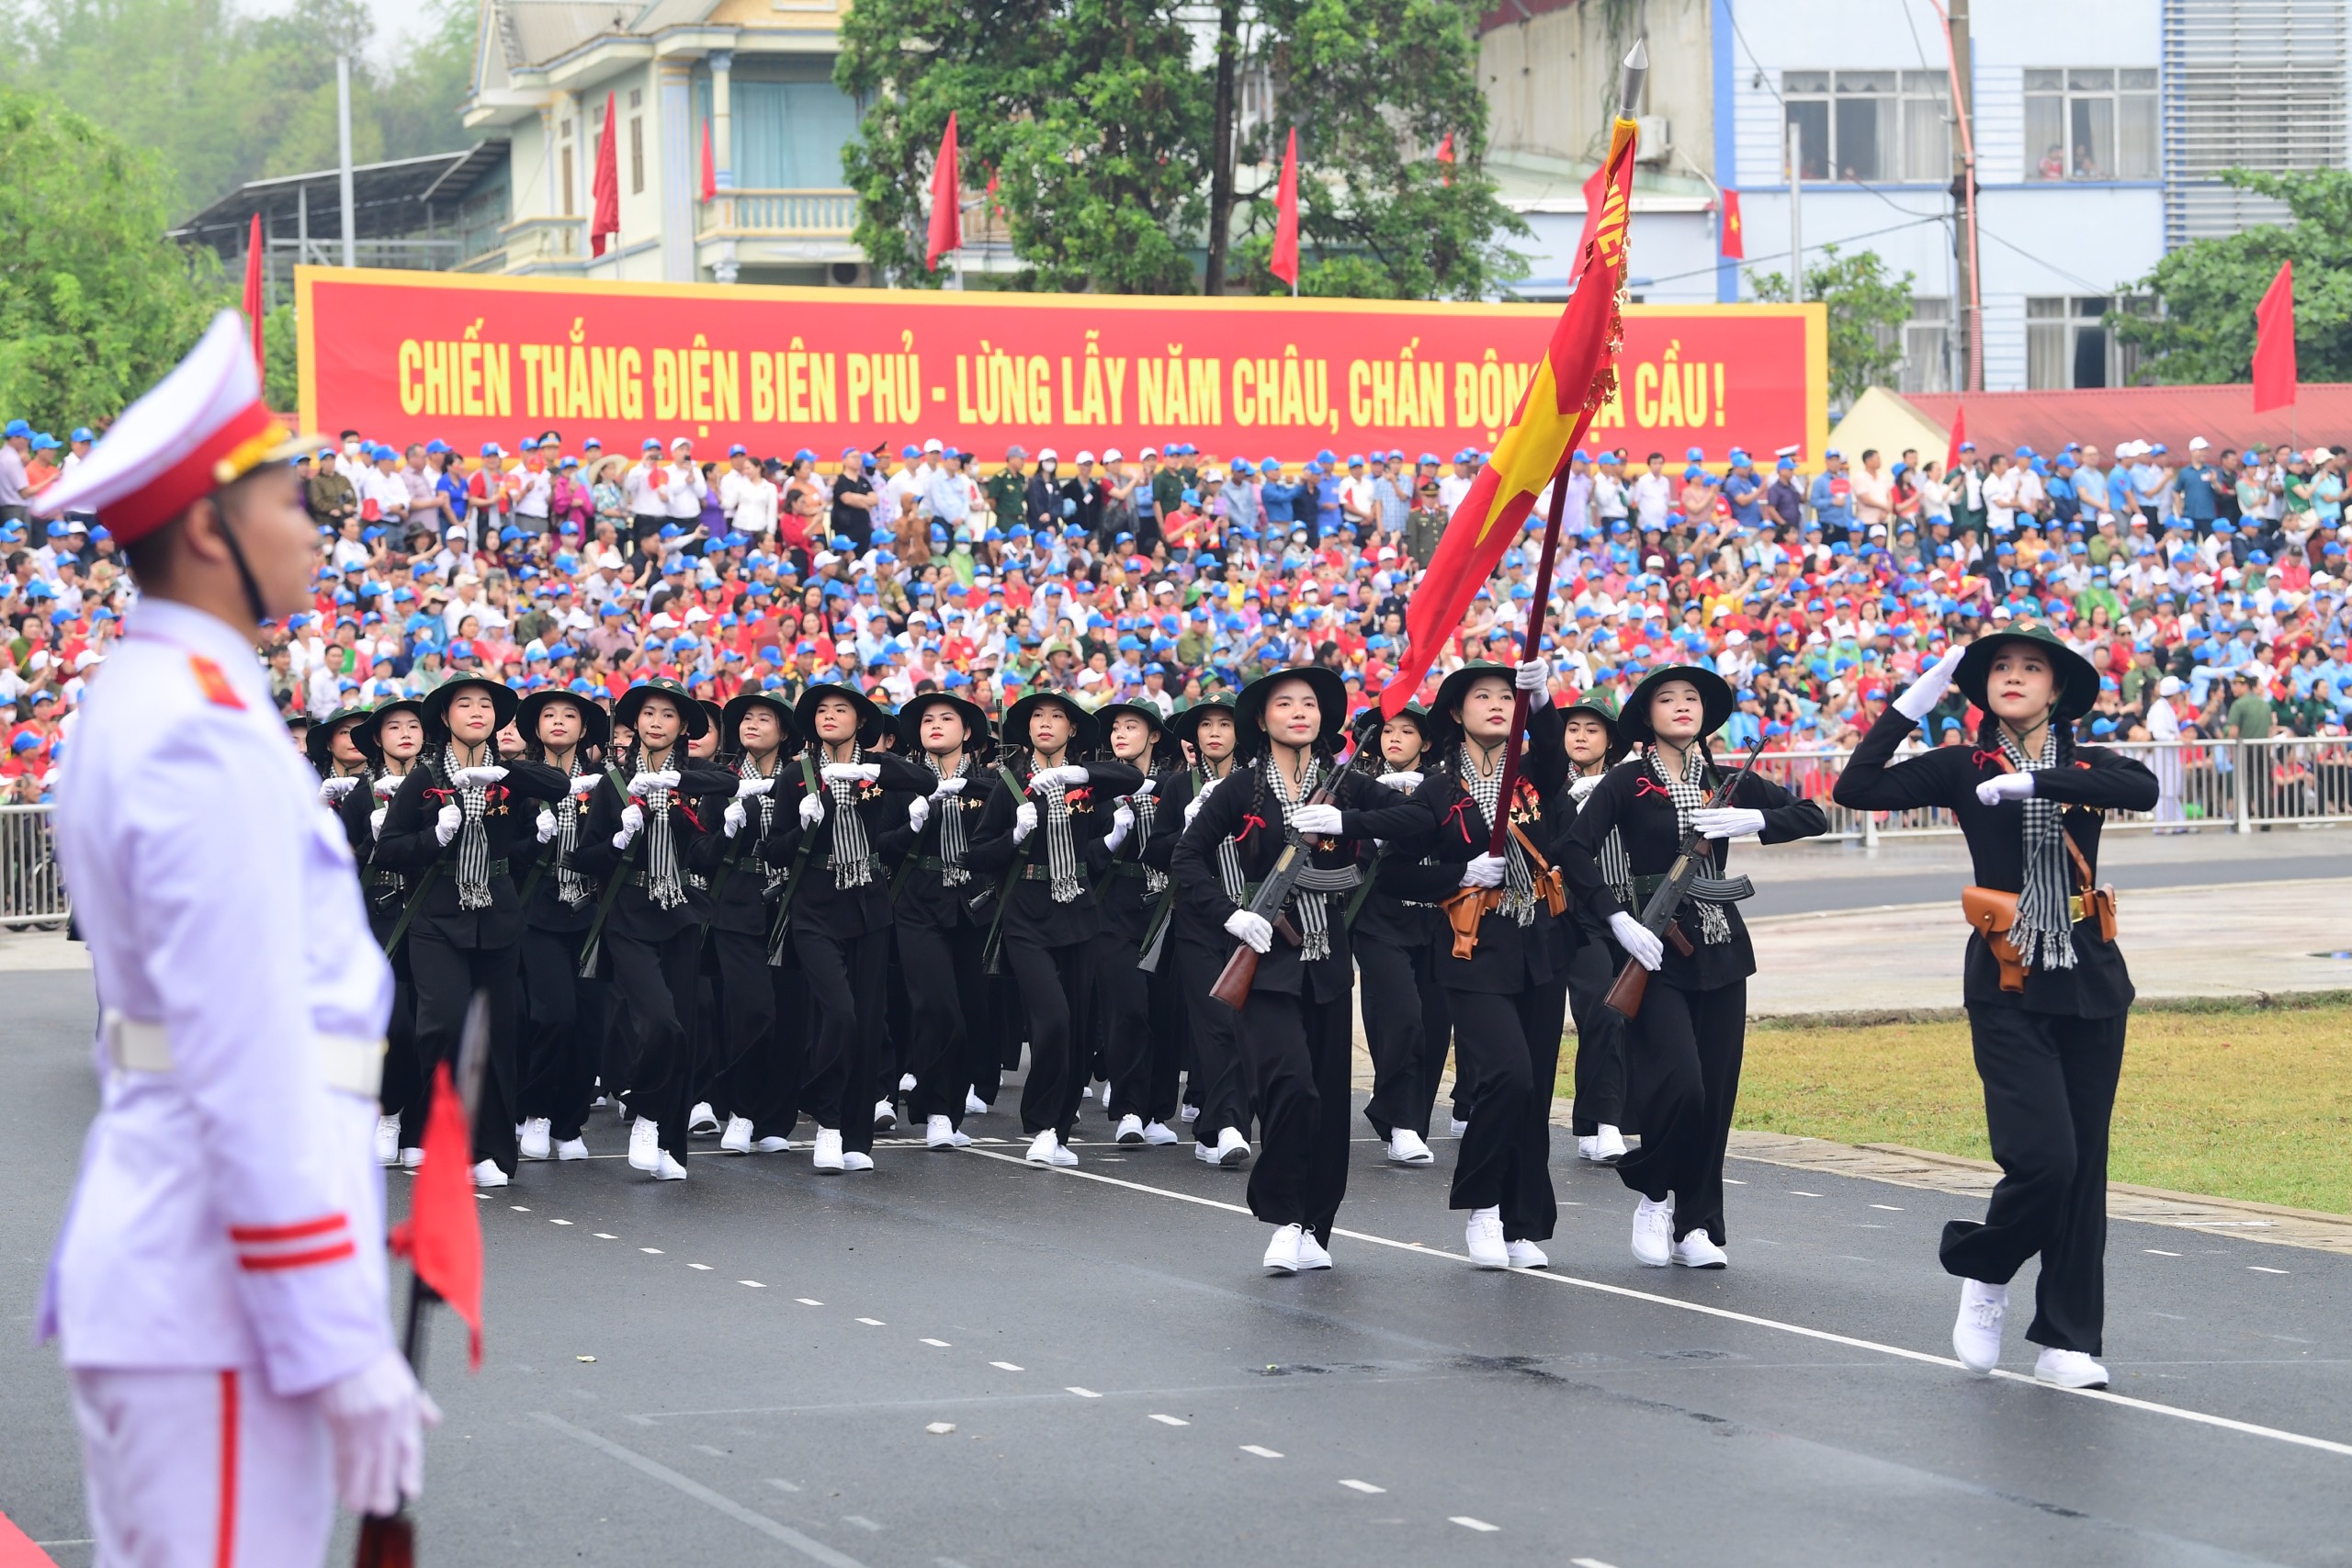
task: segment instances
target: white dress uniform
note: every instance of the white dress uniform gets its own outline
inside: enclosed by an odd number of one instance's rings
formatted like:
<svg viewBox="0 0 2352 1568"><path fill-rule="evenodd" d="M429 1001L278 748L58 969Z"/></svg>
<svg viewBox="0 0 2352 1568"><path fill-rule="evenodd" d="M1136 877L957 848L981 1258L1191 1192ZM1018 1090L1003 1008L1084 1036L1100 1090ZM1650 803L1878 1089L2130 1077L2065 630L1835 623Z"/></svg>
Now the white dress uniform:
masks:
<svg viewBox="0 0 2352 1568"><path fill-rule="evenodd" d="M334 1510L331 1434L318 1396L390 1351L381 1172L372 1156L376 1085L393 981L370 931L350 853L336 818L318 807L316 779L288 741L247 636L203 610L153 598L140 604L83 709L59 795L57 846L94 967L102 1021L94 1050L103 1099L42 1295L40 1335L60 1341L84 1440L88 1503L101 1564L314 1564L322 1561ZM169 478L186 458L215 471L237 387L211 388L176 385L188 437L178 450L134 406L108 441L156 442L149 474ZM220 327L145 403L162 398L217 349ZM131 495L107 519L131 523L161 502ZM253 363L232 318L229 340L251 385Z"/></svg>

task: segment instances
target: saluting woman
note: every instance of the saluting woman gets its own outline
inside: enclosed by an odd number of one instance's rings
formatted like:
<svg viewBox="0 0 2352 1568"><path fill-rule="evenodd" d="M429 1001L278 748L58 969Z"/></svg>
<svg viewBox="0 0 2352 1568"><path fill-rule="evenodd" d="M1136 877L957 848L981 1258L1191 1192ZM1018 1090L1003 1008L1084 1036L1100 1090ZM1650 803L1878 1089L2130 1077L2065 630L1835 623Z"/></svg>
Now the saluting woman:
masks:
<svg viewBox="0 0 2352 1568"><path fill-rule="evenodd" d="M1459 867L1436 859L1434 825L1383 840L1366 861L1367 885L1351 898L1350 935L1363 990L1363 1013L1374 1084L1363 1114L1383 1139L1390 1163L1417 1167L1434 1163L1427 1140L1435 1097L1453 1029L1443 989L1435 979L1436 945L1445 926L1439 906L1458 886ZM1419 789L1434 726L1426 709L1411 704L1385 720L1376 706L1358 716L1359 743L1378 746L1383 759L1379 783L1408 796Z"/></svg>
<svg viewBox="0 0 2352 1568"><path fill-rule="evenodd" d="M603 886L592 937L626 1018L635 1053L626 1085L616 1092L625 1114L633 1117L628 1155L630 1166L661 1180L685 1180L694 1064L692 1027L707 897L689 882L688 868L700 840L718 825L703 821L690 802L733 789L733 775L688 756L687 742L710 723L702 706L678 683L663 679L630 687L616 703L611 723L632 737L593 792L573 863Z"/></svg>
<svg viewBox="0 0 2352 1568"><path fill-rule="evenodd" d="M1031 1059L1020 1105L1030 1161L1064 1167L1079 1163L1067 1145L1085 1082L1085 1063L1079 1052L1095 999L1098 967L1111 953L1099 901L1088 879L1088 858L1113 826L1109 798L1133 793L1142 781L1140 770L1116 761L1075 761L1094 741L1091 715L1061 693L1034 692L1012 705L1003 718L1006 745L1023 742L1023 751L1003 763L1014 784L997 781L977 825L969 856L975 869L1007 881L998 913L1002 953L1026 1020Z"/></svg>
<svg viewBox="0 0 2352 1568"><path fill-rule="evenodd" d="M1624 1018L1603 1004L1615 976L1606 930L1580 905L1573 912L1579 939L1568 964L1569 1002L1577 1031L1572 1128L1582 1159L1612 1166L1628 1152L1623 1137L1625 1083ZM1624 750L1612 701L1604 696L1589 694L1561 708L1563 740L1571 772L1566 792L1571 810L1578 811ZM1621 835L1613 833L1600 847L1599 858L1604 867L1621 866L1624 859Z"/></svg>
<svg viewBox="0 0 2352 1568"><path fill-rule="evenodd" d="M2039 623L2018 623L1948 652L1880 716L1849 760L1833 793L1840 806L1880 812L1937 806L1954 813L1969 844L1975 883L1963 897L1970 926L1962 986L1993 1152L2003 1171L1982 1222L1952 1221L1944 1227L1942 1267L1963 1280L1953 1348L1970 1369L1987 1373L1999 1359L2010 1279L2029 1258L2041 1257L2030 1340L2041 1346L2036 1377L2070 1388L2102 1388L2106 1191L2109 1131L2133 989L2115 937L2113 896L2095 886L2102 811L2154 808L2160 783L2143 764L2108 749L2075 746L2071 726L2097 701L2098 671ZM1889 765L1894 749L1954 682L1984 715L1973 750L1946 746Z"/></svg>
<svg viewBox="0 0 2352 1568"><path fill-rule="evenodd" d="M1102 843L1108 873L1102 884L1105 943L1098 971L1101 997L1097 1018L1108 1083L1105 1109L1115 1123L1114 1141L1122 1145L1164 1146L1180 1141L1163 1119L1173 1113L1180 1039L1160 1027L1152 1007L1159 976L1139 967L1143 946L1172 890L1170 875L1149 863L1154 840L1176 839L1179 817L1159 799L1159 770L1170 748L1159 711L1145 703L1114 703L1092 715L1112 760L1135 768L1145 776L1132 793L1114 797L1111 829Z"/></svg>
<svg viewBox="0 0 2352 1568"><path fill-rule="evenodd" d="M1718 779L1705 739L1729 718L1735 705L1730 686L1713 671L1696 666L1668 666L1646 675L1626 700L1618 724L1636 750L1592 788L1561 842L1567 876L1580 906L1613 940L1612 968L1629 955L1653 975L1638 1014L1626 1024L1627 1103L1640 1128L1641 1145L1615 1167L1625 1185L1640 1193L1631 1233L1634 1256L1644 1266L1726 1267L1723 1168L1744 1052L1747 978L1757 969L1749 937L1734 903L1695 897L1686 899L1675 921L1690 950L1668 945L1641 924L1636 915L1694 829L1715 840L1754 836L1770 844L1818 835L1827 825L1820 807L1751 773L1730 803L1713 808L1705 804ZM1719 843L1705 874L1722 880L1726 850ZM1609 847L1612 837L1623 849L1622 863Z"/></svg>
<svg viewBox="0 0 2352 1568"><path fill-rule="evenodd" d="M1217 922L1180 897L1173 912L1162 968L1173 967L1188 1032L1183 1116L1195 1123L1195 1156L1204 1163L1238 1169L1250 1160L1250 1098L1234 1010L1208 995L1228 957L1232 942ZM1192 749L1193 764L1161 790L1161 810L1173 814L1188 829L1213 793L1235 771L1239 737L1231 699L1221 694L1196 703L1170 720L1170 734ZM1148 859L1170 871L1176 839L1170 838L1162 850L1148 848Z"/></svg>
<svg viewBox="0 0 2352 1568"><path fill-rule="evenodd" d="M376 850L379 863L411 876L415 908L405 938L416 994L417 1054L428 1083L437 1064L454 1061L469 1005L479 989L490 1001L490 1046L473 1133L476 1185L501 1188L510 1179L517 1161L516 1113L521 1080L516 997L525 920L513 867L533 848L534 817L521 802L552 802L565 791L568 781L551 767L520 759L499 762L493 738L514 716L518 704L513 690L482 675L461 675L429 693L422 705L428 740L422 764L406 777L389 806Z"/></svg>
<svg viewBox="0 0 2352 1568"><path fill-rule="evenodd" d="M534 829L539 847L526 886L522 967L524 1037L519 1154L527 1160L589 1158L582 1134L595 1083L600 1031L585 1027L585 1020L602 1015L591 999L604 990L605 981L580 977L582 949L594 915L595 888L575 863L590 796L602 776L601 760L610 739L610 718L590 697L560 689L545 689L523 698L515 720L528 759L562 773L567 784L560 797L539 808Z"/></svg>
<svg viewBox="0 0 2352 1568"><path fill-rule="evenodd" d="M390 801L424 749L424 736L422 704L402 697L374 708L351 731L351 741L368 763L368 787L345 792L339 809L358 865L372 932L380 946L390 942L407 898L409 884L405 875L376 863L378 835ZM416 1054L413 984L404 937L388 955L395 981L392 1009L387 1026L387 1049L380 1089L376 1153L379 1165L419 1164L428 1088Z"/></svg>

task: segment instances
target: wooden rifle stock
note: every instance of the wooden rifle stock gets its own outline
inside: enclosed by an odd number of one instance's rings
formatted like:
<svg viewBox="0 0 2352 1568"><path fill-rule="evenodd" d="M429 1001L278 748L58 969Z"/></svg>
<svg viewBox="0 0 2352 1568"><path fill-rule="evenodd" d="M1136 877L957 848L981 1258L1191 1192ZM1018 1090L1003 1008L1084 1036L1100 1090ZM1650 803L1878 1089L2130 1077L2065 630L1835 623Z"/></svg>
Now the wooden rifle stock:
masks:
<svg viewBox="0 0 2352 1568"><path fill-rule="evenodd" d="M1628 959L1604 998L1605 1005L1628 1020L1637 1017L1645 998L1650 973L1635 960ZM1691 957L1694 949L1677 923L1669 922L1665 930L1665 939L1681 956Z"/></svg>
<svg viewBox="0 0 2352 1568"><path fill-rule="evenodd" d="M1246 1003L1252 988L1261 955L1246 943L1237 943L1209 993L1212 998L1238 1011Z"/></svg>

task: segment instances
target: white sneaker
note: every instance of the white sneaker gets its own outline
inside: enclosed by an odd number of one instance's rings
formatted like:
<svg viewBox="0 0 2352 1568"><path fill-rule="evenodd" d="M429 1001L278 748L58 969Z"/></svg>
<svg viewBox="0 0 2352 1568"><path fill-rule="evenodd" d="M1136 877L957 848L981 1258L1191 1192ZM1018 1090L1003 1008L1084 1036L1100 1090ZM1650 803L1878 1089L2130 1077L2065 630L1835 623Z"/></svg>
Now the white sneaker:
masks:
<svg viewBox="0 0 2352 1568"><path fill-rule="evenodd" d="M1633 1253L1637 1263L1651 1267L1667 1267L1672 1259L1673 1241L1671 1231L1672 1200L1671 1195L1665 1202L1654 1201L1645 1197L1639 1201L1633 1220L1632 1239Z"/></svg>
<svg viewBox="0 0 2352 1568"><path fill-rule="evenodd" d="M789 1152L792 1145L788 1137L771 1135L756 1139L752 1145L752 1152L763 1154Z"/></svg>
<svg viewBox="0 0 2352 1568"><path fill-rule="evenodd" d="M546 1160L551 1156L550 1118L527 1118L518 1130L520 1157L528 1160Z"/></svg>
<svg viewBox="0 0 2352 1568"><path fill-rule="evenodd" d="M1629 1150L1619 1129L1611 1124L1600 1124L1596 1132L1592 1159L1598 1164L1613 1165L1624 1157Z"/></svg>
<svg viewBox="0 0 2352 1568"><path fill-rule="evenodd" d="M896 1107L889 1099L876 1100L874 1111L874 1131L886 1132L895 1129L897 1122Z"/></svg>
<svg viewBox="0 0 2352 1568"><path fill-rule="evenodd" d="M1312 1232L1302 1227L1297 1246L1299 1268L1302 1271L1331 1269L1332 1265L1331 1256Z"/></svg>
<svg viewBox="0 0 2352 1568"><path fill-rule="evenodd" d="M1705 1230L1702 1228L1693 1230L1674 1244L1672 1258L1674 1265L1702 1269L1720 1269L1727 1267L1727 1254L1713 1241Z"/></svg>
<svg viewBox="0 0 2352 1568"><path fill-rule="evenodd" d="M1272 1273L1282 1275L1295 1275L1301 1267L1300 1244L1304 1228L1295 1224L1278 1227L1273 1233L1262 1259L1262 1267Z"/></svg>
<svg viewBox="0 0 2352 1568"><path fill-rule="evenodd" d="M1226 1168L1238 1168L1248 1162L1252 1153L1250 1146L1235 1127L1228 1126L1220 1132L1215 1149L1214 1162Z"/></svg>
<svg viewBox="0 0 2352 1568"><path fill-rule="evenodd" d="M1080 1163L1079 1156L1063 1142L1057 1141L1050 1157L1050 1163L1058 1168L1076 1168Z"/></svg>
<svg viewBox="0 0 2352 1568"><path fill-rule="evenodd" d="M689 1112L689 1135L711 1135L720 1132L721 1124L712 1106L707 1101L695 1103Z"/></svg>
<svg viewBox="0 0 2352 1568"><path fill-rule="evenodd" d="M843 1171L848 1173L869 1172L875 1168L871 1155L858 1151L845 1151L842 1156Z"/></svg>
<svg viewBox="0 0 2352 1568"><path fill-rule="evenodd" d="M1386 1157L1391 1163L1408 1166L1425 1166L1433 1163L1433 1154L1420 1135L1404 1128L1392 1129L1387 1145Z"/></svg>
<svg viewBox="0 0 2352 1568"><path fill-rule="evenodd" d="M657 1168L660 1155L659 1124L650 1117L640 1116L632 1124L628 1160L631 1167L641 1171L651 1172Z"/></svg>
<svg viewBox="0 0 2352 1568"><path fill-rule="evenodd" d="M1963 1279L1960 1309L1951 1333L1955 1354L1969 1370L1981 1374L1989 1372L2000 1360L2008 1286Z"/></svg>
<svg viewBox="0 0 2352 1568"><path fill-rule="evenodd" d="M582 1137L556 1142L553 1146L554 1157L560 1162L585 1160L592 1156Z"/></svg>
<svg viewBox="0 0 2352 1568"><path fill-rule="evenodd" d="M1024 1156L1028 1162L1049 1165L1054 1163L1053 1155L1059 1147L1059 1140L1053 1129L1047 1129L1035 1135Z"/></svg>
<svg viewBox="0 0 2352 1568"><path fill-rule="evenodd" d="M399 1140L401 1126L400 1116L379 1116L375 1136L374 1150L377 1162L382 1166L391 1166L399 1163L401 1152Z"/></svg>
<svg viewBox="0 0 2352 1568"><path fill-rule="evenodd" d="M971 1138L956 1128L946 1115L933 1115L926 1120L926 1143L928 1147L934 1149L961 1147L969 1145Z"/></svg>
<svg viewBox="0 0 2352 1568"><path fill-rule="evenodd" d="M1510 1260L1508 1247L1504 1240L1498 1207L1473 1210L1465 1229L1465 1247L1474 1266L1483 1269L1498 1269L1508 1268Z"/></svg>
<svg viewBox="0 0 2352 1568"><path fill-rule="evenodd" d="M911 1093L917 1086L916 1076L910 1073L903 1073L899 1082L898 1089L900 1094Z"/></svg>
<svg viewBox="0 0 2352 1568"><path fill-rule="evenodd" d="M991 1107L976 1094L967 1089L966 1112L967 1116L988 1114Z"/></svg>
<svg viewBox="0 0 2352 1568"><path fill-rule="evenodd" d="M1506 1245L1509 1266L1514 1269L1544 1269L1548 1267L1548 1257L1534 1242L1524 1240L1510 1240Z"/></svg>
<svg viewBox="0 0 2352 1568"><path fill-rule="evenodd" d="M2106 1389L2110 1382L2107 1369L2086 1353L2046 1347L2036 1359L2035 1375L2038 1380L2068 1389Z"/></svg>
<svg viewBox="0 0 2352 1568"><path fill-rule="evenodd" d="M1180 1107L1180 1122L1189 1124L1197 1121L1201 1113L1199 1106L1187 1103Z"/></svg>
<svg viewBox="0 0 2352 1568"><path fill-rule="evenodd" d="M1577 1139L1578 1158L1589 1162L1597 1163L1595 1151L1597 1140L1595 1135L1578 1135Z"/></svg>
<svg viewBox="0 0 2352 1568"><path fill-rule="evenodd" d="M492 1160L485 1159L481 1161L473 1168L472 1176L473 1184L480 1189L503 1188L509 1184L509 1176Z"/></svg>
<svg viewBox="0 0 2352 1568"><path fill-rule="evenodd" d="M722 1152L748 1156L752 1147L752 1122L746 1117L730 1116L721 1135L718 1146Z"/></svg>
<svg viewBox="0 0 2352 1568"><path fill-rule="evenodd" d="M1140 1145L1144 1140L1142 1121L1138 1116L1131 1113L1121 1117L1114 1136L1114 1143L1125 1145Z"/></svg>
<svg viewBox="0 0 2352 1568"><path fill-rule="evenodd" d="M688 1172L686 1167L665 1151L661 1156L656 1168L652 1173L657 1180L673 1181L683 1181L687 1179Z"/></svg>
<svg viewBox="0 0 2352 1568"><path fill-rule="evenodd" d="M424 1149L420 1146L402 1147L400 1153L400 1164L402 1168L413 1170L421 1168L424 1162Z"/></svg>
<svg viewBox="0 0 2352 1568"><path fill-rule="evenodd" d="M820 1127L814 1142L813 1167L819 1171L840 1172L844 1169L842 1136L839 1131Z"/></svg>
<svg viewBox="0 0 2352 1568"><path fill-rule="evenodd" d="M1211 1165L1218 1164L1216 1145L1206 1143L1195 1141L1194 1148L1196 1159L1202 1163Z"/></svg>
<svg viewBox="0 0 2352 1568"><path fill-rule="evenodd" d="M1451 1135L1457 1139L1463 1136L1469 1125L1466 1120L1450 1117L1449 1121Z"/></svg>
<svg viewBox="0 0 2352 1568"><path fill-rule="evenodd" d="M1165 1146L1176 1145L1180 1140L1179 1134L1161 1122L1155 1121L1144 1124L1142 1131L1142 1142L1148 1146Z"/></svg>

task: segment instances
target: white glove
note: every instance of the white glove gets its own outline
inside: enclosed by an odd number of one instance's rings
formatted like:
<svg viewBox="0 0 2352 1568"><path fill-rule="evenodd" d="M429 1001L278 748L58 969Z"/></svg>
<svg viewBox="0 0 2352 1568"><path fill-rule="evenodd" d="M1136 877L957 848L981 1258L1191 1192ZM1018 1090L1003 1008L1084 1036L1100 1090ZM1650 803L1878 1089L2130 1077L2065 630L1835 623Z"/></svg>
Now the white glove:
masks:
<svg viewBox="0 0 2352 1568"><path fill-rule="evenodd" d="M377 807L371 814L369 819L371 835L379 836L383 823L388 814L389 807Z"/></svg>
<svg viewBox="0 0 2352 1568"><path fill-rule="evenodd" d="M1501 885L1506 866L1505 857L1482 852L1464 866L1459 886L1464 887L1494 887Z"/></svg>
<svg viewBox="0 0 2352 1568"><path fill-rule="evenodd" d="M1079 787L1087 784L1090 776L1086 767L1071 764L1039 771L1034 776L1035 782L1056 781L1065 789Z"/></svg>
<svg viewBox="0 0 2352 1568"><path fill-rule="evenodd" d="M1892 703L1894 709L1915 723L1924 718L1941 699L1951 684L1954 672L1966 651L1965 644L1950 647L1936 662L1921 671L1917 681Z"/></svg>
<svg viewBox="0 0 2352 1568"><path fill-rule="evenodd" d="M644 812L641 806L632 803L624 807L621 817L621 827L612 839L613 847L617 851L625 850L637 834L641 830L644 819Z"/></svg>
<svg viewBox="0 0 2352 1568"><path fill-rule="evenodd" d="M930 801L928 797L917 796L909 804L908 819L910 829L918 833L923 830L930 814Z"/></svg>
<svg viewBox="0 0 2352 1568"><path fill-rule="evenodd" d="M1524 660L1517 665L1514 679L1515 688L1528 694L1531 711L1548 705L1551 700L1549 687L1552 671L1547 661L1541 659Z"/></svg>
<svg viewBox="0 0 2352 1568"><path fill-rule="evenodd" d="M597 787L603 781L603 775L598 773L582 774L571 781L570 793L583 799L593 795Z"/></svg>
<svg viewBox="0 0 2352 1568"><path fill-rule="evenodd" d="M804 828L814 828L824 820L826 807L822 794L816 792L805 793L798 806L798 818Z"/></svg>
<svg viewBox="0 0 2352 1568"><path fill-rule="evenodd" d="M1702 808L1692 811L1690 824L1710 840L1728 840L1760 834L1765 825L1764 814L1758 809L1739 807Z"/></svg>
<svg viewBox="0 0 2352 1568"><path fill-rule="evenodd" d="M1262 917L1246 909L1237 909L1224 923L1224 930L1258 953L1264 954L1271 950L1273 932L1271 923Z"/></svg>
<svg viewBox="0 0 2352 1568"><path fill-rule="evenodd" d="M1123 801L1114 808L1113 815L1113 826L1105 840L1106 848L1114 852L1122 846L1135 825L1135 815L1129 805Z"/></svg>
<svg viewBox="0 0 2352 1568"><path fill-rule="evenodd" d="M558 830L558 821L551 808L543 807L537 813L536 820L536 840L543 844L552 840Z"/></svg>
<svg viewBox="0 0 2352 1568"><path fill-rule="evenodd" d="M1185 807L1184 824L1188 829L1221 780L1211 778L1204 781L1193 797Z"/></svg>
<svg viewBox="0 0 2352 1568"><path fill-rule="evenodd" d="M880 770L877 763L845 764L842 763L828 763L820 770L820 777L828 783L845 781L860 784L870 784L878 780Z"/></svg>
<svg viewBox="0 0 2352 1568"><path fill-rule="evenodd" d="M339 804L360 782L356 776L343 775L324 778L320 782L319 797L322 803L333 805Z"/></svg>
<svg viewBox="0 0 2352 1568"><path fill-rule="evenodd" d="M1035 829L1039 820L1037 806L1032 801L1023 801L1016 807L1012 834L1012 841L1017 845L1022 842Z"/></svg>
<svg viewBox="0 0 2352 1568"><path fill-rule="evenodd" d="M461 829L464 817L463 807L453 801L440 808L436 818L435 830L437 843L447 846Z"/></svg>
<svg viewBox="0 0 2352 1568"><path fill-rule="evenodd" d="M945 796L958 796L964 792L968 782L965 777L959 775L941 778L931 795L934 799Z"/></svg>
<svg viewBox="0 0 2352 1568"><path fill-rule="evenodd" d="M730 840L738 835L748 820L747 809L740 798L729 802L722 815L723 836Z"/></svg>
<svg viewBox="0 0 2352 1568"><path fill-rule="evenodd" d="M376 779L372 786L373 793L378 799L388 801L396 795L402 781L401 778L388 775Z"/></svg>
<svg viewBox="0 0 2352 1568"><path fill-rule="evenodd" d="M1131 794L1136 797L1151 796L1155 792L1157 780L1147 776Z"/></svg>
<svg viewBox="0 0 2352 1568"><path fill-rule="evenodd" d="M1645 970L1656 973L1661 966L1664 954L1664 944L1658 936L1651 932L1632 915L1620 910L1609 917L1610 930L1624 952Z"/></svg>
<svg viewBox="0 0 2352 1568"><path fill-rule="evenodd" d="M397 1350L387 1348L364 1369L320 1391L319 1410L329 1427L337 1494L345 1507L356 1514L390 1515L404 1499L421 1495L423 1472L423 1432L440 1423L441 1414Z"/></svg>
<svg viewBox="0 0 2352 1568"><path fill-rule="evenodd" d="M1299 833L1335 837L1342 831L1342 813L1338 807L1327 804L1309 804L1295 807L1292 817L1292 825Z"/></svg>
<svg viewBox="0 0 2352 1568"><path fill-rule="evenodd" d="M1423 774L1418 771L1400 771L1380 776L1376 782L1401 793L1409 794L1419 789L1423 782Z"/></svg>
<svg viewBox="0 0 2352 1568"><path fill-rule="evenodd" d="M681 776L673 770L655 773L639 773L629 780L627 794L639 798L653 789L674 789Z"/></svg>
<svg viewBox="0 0 2352 1568"><path fill-rule="evenodd" d="M2030 773L2014 773L1999 775L1976 784L1976 795L1981 803L1989 807L2009 800L2023 800L2035 795L2033 776Z"/></svg>
<svg viewBox="0 0 2352 1568"><path fill-rule="evenodd" d="M736 799L739 801L769 795L776 780L771 777L754 777L741 780L736 790Z"/></svg>
<svg viewBox="0 0 2352 1568"><path fill-rule="evenodd" d="M500 783L507 774L508 769L496 765L484 765L457 769L452 776L455 783L464 787L486 787Z"/></svg>

